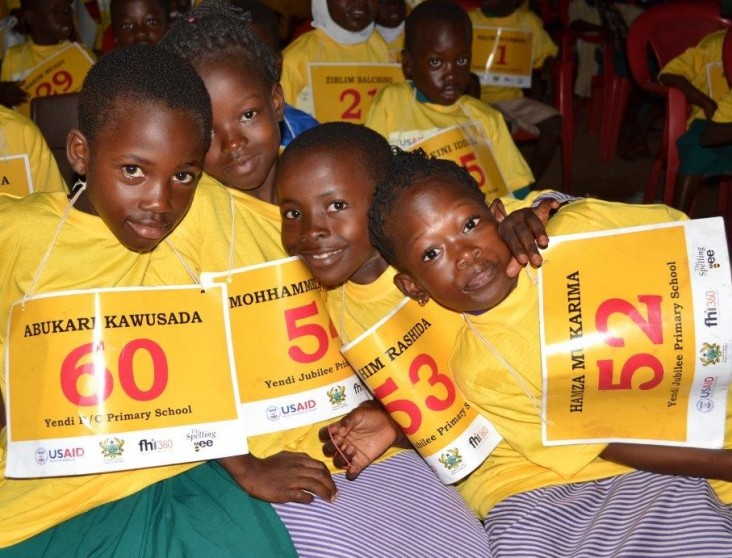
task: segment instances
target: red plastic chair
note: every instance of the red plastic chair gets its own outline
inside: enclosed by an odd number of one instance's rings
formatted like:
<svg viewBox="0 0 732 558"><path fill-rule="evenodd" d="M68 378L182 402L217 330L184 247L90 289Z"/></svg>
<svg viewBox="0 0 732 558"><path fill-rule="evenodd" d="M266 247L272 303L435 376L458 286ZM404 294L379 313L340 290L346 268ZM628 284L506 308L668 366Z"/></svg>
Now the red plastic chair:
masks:
<svg viewBox="0 0 732 558"><path fill-rule="evenodd" d="M672 206L674 199L674 187L679 165L679 158L675 140L685 132L688 109L685 97L679 89L662 87L656 80L656 76L651 74L648 62L649 53L655 58L659 70L672 59L696 44L709 33L732 26L732 22L721 17L718 8L702 4L670 3L656 6L641 14L630 27L628 37L628 54L631 73L640 87L667 98L667 109L661 144L653 162L644 197L644 203L650 203L655 199L662 171L665 167L663 202Z"/></svg>

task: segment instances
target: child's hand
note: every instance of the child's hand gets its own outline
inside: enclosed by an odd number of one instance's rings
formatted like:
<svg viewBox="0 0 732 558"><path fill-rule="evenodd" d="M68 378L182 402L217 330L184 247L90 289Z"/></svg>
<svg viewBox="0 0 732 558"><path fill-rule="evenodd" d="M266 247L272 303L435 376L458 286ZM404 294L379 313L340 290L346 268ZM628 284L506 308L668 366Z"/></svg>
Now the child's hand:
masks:
<svg viewBox="0 0 732 558"><path fill-rule="evenodd" d="M707 120L711 121L718 107L717 103L710 97L706 96L704 102L700 105L704 113Z"/></svg>
<svg viewBox="0 0 732 558"><path fill-rule="evenodd" d="M537 247L544 248L548 247L548 237L546 233L545 226L549 219L550 213L561 205L559 201L554 199L543 199L539 205L532 209L527 208L514 211L499 222L499 234L511 251L513 258L507 268L506 272L509 277L514 277L529 263L534 267L539 267L542 263L542 258ZM493 203L501 201L495 199Z"/></svg>
<svg viewBox="0 0 732 558"><path fill-rule="evenodd" d="M261 459L250 454L219 459L219 463L248 494L259 499L274 503L294 502L306 504L311 502L315 495L326 501L334 501L337 492L337 488L327 467L320 461L314 459L306 454L283 451L267 458Z"/></svg>
<svg viewBox="0 0 732 558"><path fill-rule="evenodd" d="M334 465L345 470L347 480L353 480L369 465L380 456L402 436L401 430L381 406L375 401L366 401L338 421L322 428L319 433L323 446L323 453L327 456L333 458Z"/></svg>
<svg viewBox="0 0 732 558"><path fill-rule="evenodd" d="M20 88L17 82L9 82L0 82L0 104L9 108L22 104L27 100L28 95L24 90Z"/></svg>

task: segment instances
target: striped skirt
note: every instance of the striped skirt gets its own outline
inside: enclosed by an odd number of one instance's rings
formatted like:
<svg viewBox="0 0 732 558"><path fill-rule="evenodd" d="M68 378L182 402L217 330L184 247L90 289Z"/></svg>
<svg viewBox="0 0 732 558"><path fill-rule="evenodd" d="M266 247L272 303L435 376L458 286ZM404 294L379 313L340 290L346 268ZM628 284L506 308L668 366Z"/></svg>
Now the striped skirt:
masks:
<svg viewBox="0 0 732 558"><path fill-rule="evenodd" d="M343 474L333 475L339 491L333 504L316 498L311 504L274 504L275 509L287 527L300 558L411 558L480 557L489 556L488 539L479 521L472 513L453 487L442 485L434 473L414 451L408 450L369 467L354 481L348 481Z"/></svg>
<svg viewBox="0 0 732 558"><path fill-rule="evenodd" d="M510 496L490 511L484 523L489 540L492 558L569 557L661 557L676 558L699 557L732 557L732 507L722 504L704 479L662 475L639 471L596 481L548 487Z"/></svg>

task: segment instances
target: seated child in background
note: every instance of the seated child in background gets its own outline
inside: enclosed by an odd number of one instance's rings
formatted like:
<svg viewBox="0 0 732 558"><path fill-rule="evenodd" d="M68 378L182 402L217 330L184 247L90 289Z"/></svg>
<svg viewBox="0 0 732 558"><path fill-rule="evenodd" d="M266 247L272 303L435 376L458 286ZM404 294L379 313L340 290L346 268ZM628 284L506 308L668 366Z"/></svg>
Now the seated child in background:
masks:
<svg viewBox="0 0 732 558"><path fill-rule="evenodd" d="M171 23L177 20L185 15L191 8L193 3L192 0L168 0L169 8L169 18ZM197 5L201 2L196 2Z"/></svg>
<svg viewBox="0 0 732 558"><path fill-rule="evenodd" d="M49 192L63 191L68 193L68 188L60 172L55 159L39 129L30 119L15 111L4 107L0 107L0 175L3 179L0 183L0 193L13 193L21 196L21 191L28 193L44 191ZM11 178L8 174L9 169L7 164L17 159L22 155L26 155L29 167L29 173L13 174ZM18 182L21 177L25 180Z"/></svg>
<svg viewBox="0 0 732 558"><path fill-rule="evenodd" d="M503 113L513 130L518 129L539 135L529 160L529 165L536 180L540 180L551 161L558 145L561 131L561 115L552 107L537 100L525 98L521 88L496 86L484 84L481 88L481 99L495 107ZM541 21L531 10L519 9L519 0L482 0L480 9L473 9L468 12L474 26L488 26L528 31L532 33L533 43L532 66L534 70L532 89L540 88L542 82L547 83L548 95L553 95L552 64L558 49L544 29ZM544 96L537 92L534 96L540 97Z"/></svg>
<svg viewBox="0 0 732 558"><path fill-rule="evenodd" d="M278 76L282 71L282 53L280 47L279 24L276 12L266 5L256 0L232 0L231 4L250 14L251 18L251 28L258 38L274 53L278 70ZM280 123L280 130L281 138L280 143L281 149L285 148L297 135L319 124L313 117L285 102L284 111L284 116Z"/></svg>
<svg viewBox="0 0 732 558"><path fill-rule="evenodd" d="M390 55L393 60L397 61L401 61L401 53L404 43L404 28L406 16L406 4L404 0L380 0L378 6L375 21L375 29L381 35L388 45Z"/></svg>
<svg viewBox="0 0 732 558"><path fill-rule="evenodd" d="M325 123L302 134L286 149L277 167L276 180L282 218L282 243L289 254L299 256L322 286L328 290L327 308L343 343L351 341L390 312L404 298L392 282L394 272L368 241L367 211L376 184L383 180L390 163L390 147L380 135L362 126L346 123ZM374 467L365 485L347 482L342 474L333 477L338 488L338 497L334 504L316 500L307 507L276 506L299 550L298 537L291 525L304 529L304 525L327 522L330 526L328 543L342 550L353 545L354 536L359 542L360 556L487 556L484 535L476 531L476 523L452 488L443 485L414 450L396 452L391 449ZM514 222L541 224L530 209L513 213ZM529 231L530 245L534 246L534 235ZM384 527L385 514L392 527ZM345 524L355 517L356 525ZM371 540L374 548L363 547ZM345 515L340 506L349 506Z"/></svg>
<svg viewBox="0 0 732 558"><path fill-rule="evenodd" d="M722 46L727 32L723 30L714 32L702 39L697 46L689 48L683 53L670 61L660 72L658 79L663 86L680 88L691 106L691 114L687 122L687 132L677 140L680 162L676 181L674 206L688 212L695 193L704 177L726 174L732 171L732 150L721 146L707 147L700 144L700 137L713 120L722 123L730 122L729 115L723 115L731 110L726 106L717 116L719 105L723 98L729 103L729 97L725 97L729 89L721 69L722 57ZM715 66L722 72L722 79L710 81L709 74Z"/></svg>
<svg viewBox="0 0 732 558"><path fill-rule="evenodd" d="M375 20L378 0L355 0L351 4L345 0L312 0L313 30L303 34L284 49L281 81L286 101L309 114L314 115L313 99L308 74L308 63L320 62L341 63L388 63L393 61L390 57L388 47L381 35L375 32Z"/></svg>
<svg viewBox="0 0 732 558"><path fill-rule="evenodd" d="M141 285L145 283L152 252L171 249L160 242L180 222L191 204L211 134L211 107L205 87L193 69L175 55L142 45L112 51L90 70L79 98L79 129L69 133L68 154L74 170L88 182L70 202L65 193L37 193L19 199L0 195L0 321L7 324L11 305L24 296L62 290ZM255 556L295 556L289 537L270 505L251 498L234 483L216 463L192 463L136 470L58 478L10 479L0 474L0 556L71 556L148 557L201 555L236 556L244 547ZM6 455L4 432L0 456L4 474ZM5 357L0 362L3 389L5 388ZM5 353L5 327L0 333L0 349Z"/></svg>
<svg viewBox="0 0 732 558"><path fill-rule="evenodd" d="M378 92L366 118L366 125L380 133L392 144L404 149L415 143L456 125L476 124L490 143L492 153L509 191L518 197L526 196L534 180L531 171L514 143L501 114L486 104L464 94L470 78L472 31L470 20L464 10L452 0L428 0L415 8L407 18L405 28L405 45L402 62L404 74L411 81L387 85Z"/></svg>
<svg viewBox="0 0 732 558"><path fill-rule="evenodd" d="M720 502L712 487L728 504L732 499L732 484L709 479L732 480L732 451L620 443L543 446L538 406L542 396L538 293L536 281L528 272L513 278L506 273L511 253L498 234L496 208L488 208L473 179L459 166L418 153L396 153L390 177L378 186L369 217L370 237L384 258L399 270L395 282L406 295L418 300L433 299L446 308L463 313L465 321L450 362L450 370L465 398L493 423L504 438L483 464L457 486L459 491L484 522L494 556L636 556L640 555L689 556L702 547L704 556L727 556L732 542L732 508ZM618 204L596 200L578 200L561 209L546 226L549 236L685 219L683 214L665 206ZM375 430L373 411L369 416L370 426L354 410L348 420L330 429L335 442L351 461L351 477L369 460L370 449L357 439L359 431L375 431L387 439L389 420Z"/></svg>
<svg viewBox="0 0 732 558"><path fill-rule="evenodd" d="M31 37L25 43L9 48L5 55L0 72L0 82L7 82L0 90L6 97L0 99L0 104L7 106L14 106L27 99L27 93L23 95L19 84L31 70L69 45L75 35L72 6L71 0L22 0L21 4L23 25ZM95 56L82 43L78 43L93 60Z"/></svg>
<svg viewBox="0 0 732 558"><path fill-rule="evenodd" d="M117 47L135 44L145 44L156 45L165 33L169 22L169 16L166 2L162 0L111 0L109 7L111 19L110 29L113 35L114 45Z"/></svg>

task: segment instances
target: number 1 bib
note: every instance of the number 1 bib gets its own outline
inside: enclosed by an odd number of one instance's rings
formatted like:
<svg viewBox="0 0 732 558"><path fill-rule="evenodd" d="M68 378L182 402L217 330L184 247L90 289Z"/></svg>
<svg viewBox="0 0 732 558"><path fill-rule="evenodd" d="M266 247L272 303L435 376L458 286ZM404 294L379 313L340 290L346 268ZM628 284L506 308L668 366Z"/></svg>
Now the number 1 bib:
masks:
<svg viewBox="0 0 732 558"><path fill-rule="evenodd" d="M525 88L531 88L533 56L533 36L531 32L518 29L499 28L486 26L474 26L471 70L478 75L482 84L486 85Z"/></svg>

